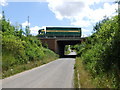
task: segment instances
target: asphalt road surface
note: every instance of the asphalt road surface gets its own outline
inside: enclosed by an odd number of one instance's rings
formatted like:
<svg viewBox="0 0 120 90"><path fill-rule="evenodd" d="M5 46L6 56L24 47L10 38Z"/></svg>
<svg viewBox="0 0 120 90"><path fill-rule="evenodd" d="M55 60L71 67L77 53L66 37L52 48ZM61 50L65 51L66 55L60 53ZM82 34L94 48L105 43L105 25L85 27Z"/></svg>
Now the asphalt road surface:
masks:
<svg viewBox="0 0 120 90"><path fill-rule="evenodd" d="M60 59L53 61L49 63L33 69L31 70L26 71L19 74L17 74L13 76L6 78L2 80L2 88L73 88L73 81L74 75L73 77L74 71L74 67L75 59L73 58L60 58Z"/></svg>
<svg viewBox="0 0 120 90"><path fill-rule="evenodd" d="M74 52L72 52L69 54L67 55L76 55L76 52L72 51Z"/></svg>

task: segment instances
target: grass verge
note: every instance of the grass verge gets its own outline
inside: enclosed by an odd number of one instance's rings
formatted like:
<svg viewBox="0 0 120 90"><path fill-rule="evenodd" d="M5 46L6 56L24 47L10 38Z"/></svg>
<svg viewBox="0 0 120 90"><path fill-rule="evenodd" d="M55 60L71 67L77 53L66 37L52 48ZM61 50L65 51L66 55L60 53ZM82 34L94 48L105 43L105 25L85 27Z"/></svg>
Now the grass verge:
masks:
<svg viewBox="0 0 120 90"><path fill-rule="evenodd" d="M74 67L75 71L74 69L74 88L95 88L94 84L92 82L92 78L88 71L87 70L86 71L84 67L81 59L77 57L76 60Z"/></svg>
<svg viewBox="0 0 120 90"><path fill-rule="evenodd" d="M66 52L65 50L65 55L71 54L70 53L70 51L68 49Z"/></svg>
<svg viewBox="0 0 120 90"><path fill-rule="evenodd" d="M37 67L50 62L55 60L59 57L53 57L55 56L51 57L44 57L43 60L36 61L38 60L34 61L31 61L25 64L17 65L15 65L11 67L6 71L2 71L2 79L4 79L5 78L13 75L24 71L29 70L33 68Z"/></svg>
<svg viewBox="0 0 120 90"><path fill-rule="evenodd" d="M108 89L106 88L111 89L118 89L120 85L119 79L118 81L115 77L115 75L116 75L118 74L114 74L114 71L106 73L102 73L94 76L95 75L92 75L89 71L85 69L85 65L83 63L82 59L77 57L76 60L74 67L75 71L74 69L74 88L103 88L104 90L104 88ZM112 78L111 76L112 74Z"/></svg>

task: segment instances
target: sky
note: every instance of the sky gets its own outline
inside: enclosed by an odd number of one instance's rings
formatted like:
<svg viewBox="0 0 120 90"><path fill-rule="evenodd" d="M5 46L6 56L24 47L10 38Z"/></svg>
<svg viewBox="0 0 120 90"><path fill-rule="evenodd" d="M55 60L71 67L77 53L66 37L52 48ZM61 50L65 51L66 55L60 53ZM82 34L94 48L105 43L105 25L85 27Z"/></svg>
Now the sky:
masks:
<svg viewBox="0 0 120 90"><path fill-rule="evenodd" d="M118 8L118 4L113 2L117 0L0 0L0 9L5 12L6 19L9 19L12 25L16 25L21 24L23 28L24 29L26 25L28 25L30 26L30 30L32 35L36 35L38 34L38 30L42 28L45 28L45 26L62 26L77 27L81 27L82 29L82 37L85 37L91 35L93 32L93 26L98 22L103 19L106 16L110 18L113 16L117 15L116 11ZM28 24L27 18L29 15L29 22ZM0 16L1 18L2 14L0 11Z"/></svg>

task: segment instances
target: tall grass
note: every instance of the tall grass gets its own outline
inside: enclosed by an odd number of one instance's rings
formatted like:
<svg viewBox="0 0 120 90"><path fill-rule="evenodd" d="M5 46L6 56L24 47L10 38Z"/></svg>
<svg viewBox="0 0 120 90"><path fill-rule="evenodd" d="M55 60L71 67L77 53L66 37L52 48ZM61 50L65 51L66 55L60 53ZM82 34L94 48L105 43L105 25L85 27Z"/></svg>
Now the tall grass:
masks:
<svg viewBox="0 0 120 90"><path fill-rule="evenodd" d="M83 64L83 63L82 59L81 59L77 57L75 63L74 70L75 68L74 73L74 88L95 88L95 85L93 83L92 78L90 74L85 68Z"/></svg>
<svg viewBox="0 0 120 90"><path fill-rule="evenodd" d="M57 59L59 56L52 51L48 49L43 48L45 49L44 50L45 56L41 59L39 60L29 61L26 63L21 64L17 65L19 64L14 64L10 66L8 64L10 63L7 63L8 60L9 62L9 60L13 61L16 59L14 57L10 55L6 56L3 56L3 58L8 58L5 60L7 60L6 62L4 66L5 68L5 66L8 67L7 69L2 71L2 78L5 78L18 73L31 69L42 65L50 62ZM50 57L51 56L53 57Z"/></svg>

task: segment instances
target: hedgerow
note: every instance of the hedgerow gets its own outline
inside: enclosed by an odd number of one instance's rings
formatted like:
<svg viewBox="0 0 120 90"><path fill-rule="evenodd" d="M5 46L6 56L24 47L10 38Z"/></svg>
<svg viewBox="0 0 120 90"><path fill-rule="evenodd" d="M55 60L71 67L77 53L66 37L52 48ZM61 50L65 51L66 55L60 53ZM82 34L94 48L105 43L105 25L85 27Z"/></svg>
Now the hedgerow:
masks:
<svg viewBox="0 0 120 90"><path fill-rule="evenodd" d="M93 76L93 80L95 80L96 84L98 87L113 88L120 88L120 46L119 48L120 42L120 33L118 16L119 15L115 16L110 19L105 19L98 23L96 25L94 28L95 32L89 37L87 37L85 42L84 42L80 45L76 45L75 47L79 56L81 56L81 57L86 68L92 75Z"/></svg>
<svg viewBox="0 0 120 90"><path fill-rule="evenodd" d="M5 18L4 13L2 19L0 19L0 20L2 27L0 32L0 36L2 36L2 67L3 77L9 76L9 75L13 73L8 73L6 71L11 72L10 69L14 70L18 66L20 69L20 64L21 66L21 68L25 69L22 67L28 63L33 62L39 63L40 61L40 64L36 64L36 66L41 65L45 63L49 63L47 62L54 60L52 59L57 59L55 58L59 56L55 54L55 53L50 50L47 50L49 49L43 47L40 40L35 36L30 35L27 30L28 28L26 29L27 33L23 30L21 29L23 28L16 28L15 26L11 25L9 19L8 22ZM51 56L52 57L48 60L47 56ZM17 71L17 69L15 73L14 71L14 74L20 70ZM21 69L20 71L25 71ZM6 72L7 74L8 75L5 75ZM17 27L19 27L18 25ZM32 65L31 66L32 68Z"/></svg>

